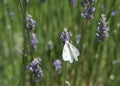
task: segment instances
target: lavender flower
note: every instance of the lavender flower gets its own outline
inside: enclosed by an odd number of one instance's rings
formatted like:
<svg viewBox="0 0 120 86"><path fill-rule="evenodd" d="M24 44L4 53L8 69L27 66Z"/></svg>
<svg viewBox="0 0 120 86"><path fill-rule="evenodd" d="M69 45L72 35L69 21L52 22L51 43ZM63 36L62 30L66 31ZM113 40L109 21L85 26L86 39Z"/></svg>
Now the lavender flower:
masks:
<svg viewBox="0 0 120 86"><path fill-rule="evenodd" d="M59 59L56 59L53 64L55 68L55 71L59 74L61 73L61 69L62 65L61 67L62 63Z"/></svg>
<svg viewBox="0 0 120 86"><path fill-rule="evenodd" d="M10 11L10 15L11 19L14 19L14 12L12 11Z"/></svg>
<svg viewBox="0 0 120 86"><path fill-rule="evenodd" d="M114 11L111 12L111 15L114 16L118 13L114 10Z"/></svg>
<svg viewBox="0 0 120 86"><path fill-rule="evenodd" d="M99 41L106 41L106 40L109 36L109 30L110 32L108 25L107 27L108 22L106 22L106 18L105 14L101 14L101 18L99 24L98 22L99 26L97 28L97 33L96 34L98 38Z"/></svg>
<svg viewBox="0 0 120 86"><path fill-rule="evenodd" d="M35 26L35 20L33 20L31 15L28 15L25 20L26 22L26 28L30 31L32 31Z"/></svg>
<svg viewBox="0 0 120 86"><path fill-rule="evenodd" d="M38 41L36 37L36 35L37 34L33 33L31 35L31 41L30 39L31 43L31 44L34 50L36 50Z"/></svg>
<svg viewBox="0 0 120 86"><path fill-rule="evenodd" d="M71 36L73 35L69 32L67 32L67 28L64 28L64 32L61 33L60 37L63 42L63 44L65 44L67 40L68 42L70 40L70 36Z"/></svg>
<svg viewBox="0 0 120 86"><path fill-rule="evenodd" d="M40 64L41 60L39 56L38 58L34 58L34 60L30 63L28 67L31 72L33 73L35 80L36 81L38 81L41 77L42 79L43 73L43 72L40 66L41 62Z"/></svg>
<svg viewBox="0 0 120 86"><path fill-rule="evenodd" d="M76 38L76 43L79 44L81 37L81 35L77 35Z"/></svg>
<svg viewBox="0 0 120 86"><path fill-rule="evenodd" d="M94 4L95 0L83 0L83 2L81 2L83 9L84 7L84 12L82 13L81 14L82 17L86 19L93 19L94 17L95 7L93 7L93 2Z"/></svg>

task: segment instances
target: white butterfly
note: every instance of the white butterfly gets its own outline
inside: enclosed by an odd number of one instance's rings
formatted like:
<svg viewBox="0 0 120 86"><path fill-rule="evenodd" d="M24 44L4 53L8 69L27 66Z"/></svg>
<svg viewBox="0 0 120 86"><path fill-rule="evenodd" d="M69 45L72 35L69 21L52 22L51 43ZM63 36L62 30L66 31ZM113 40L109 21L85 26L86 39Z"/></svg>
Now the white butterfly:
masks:
<svg viewBox="0 0 120 86"><path fill-rule="evenodd" d="M68 62L73 63L74 59L76 61L78 61L78 57L80 54L77 48L68 41L67 40L64 46L62 56L64 61L70 61Z"/></svg>

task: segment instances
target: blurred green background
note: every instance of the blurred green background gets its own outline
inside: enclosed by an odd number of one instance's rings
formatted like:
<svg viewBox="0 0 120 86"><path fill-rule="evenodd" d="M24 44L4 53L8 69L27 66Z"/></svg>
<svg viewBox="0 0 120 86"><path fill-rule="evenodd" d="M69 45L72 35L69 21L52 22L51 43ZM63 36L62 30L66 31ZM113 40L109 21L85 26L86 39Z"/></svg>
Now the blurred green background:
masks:
<svg viewBox="0 0 120 86"><path fill-rule="evenodd" d="M30 49L28 35L25 31L24 24L24 17L21 8L23 5L24 0L0 0L0 86L68 86L64 81L69 81L72 86L120 86L120 52L119 54L120 48L120 0L96 0L94 5L96 9L95 14L95 18L88 21L85 30L84 35L82 32L84 19L81 17L81 13L84 11L81 5L82 0L76 0L76 4L72 4L70 0L30 0L26 8L26 15L30 14L36 22L36 24L34 32L36 36L39 41L36 52L32 52ZM79 50L81 54L79 57L79 61L74 63L64 62L62 58L62 53L63 47L62 43L60 39L60 35L64 27L68 28L68 29L73 35L71 38L72 44L76 46ZM96 31L101 13L106 14L109 27L110 27L110 35L109 39L105 42L97 42ZM32 59L37 57L40 57L42 60L41 66L45 75L37 82L35 82L33 76L27 68L27 64L28 66ZM60 59L62 62L62 67L61 74L56 74L54 69L53 62L56 59ZM76 43L76 36L83 34L85 39L81 40L79 44ZM53 45L53 49L48 49L47 47L50 40L52 41ZM116 15L110 14L114 11L116 11ZM26 48L24 52L26 56L24 57L23 52L24 48ZM31 51L33 56L30 55ZM80 45L82 45L82 51Z"/></svg>

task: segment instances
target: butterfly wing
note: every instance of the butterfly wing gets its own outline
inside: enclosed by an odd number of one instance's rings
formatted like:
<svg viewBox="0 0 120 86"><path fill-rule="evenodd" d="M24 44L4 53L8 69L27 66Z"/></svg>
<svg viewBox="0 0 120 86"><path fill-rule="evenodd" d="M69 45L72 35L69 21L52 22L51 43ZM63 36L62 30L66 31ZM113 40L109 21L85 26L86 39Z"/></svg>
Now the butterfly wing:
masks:
<svg viewBox="0 0 120 86"><path fill-rule="evenodd" d="M78 62L78 57L80 54L78 50L75 46L70 43L69 42L69 47L72 55L76 62L77 60Z"/></svg>
<svg viewBox="0 0 120 86"><path fill-rule="evenodd" d="M73 62L73 58L70 52L69 47L67 42L64 46L62 56L64 61L69 61L71 64Z"/></svg>

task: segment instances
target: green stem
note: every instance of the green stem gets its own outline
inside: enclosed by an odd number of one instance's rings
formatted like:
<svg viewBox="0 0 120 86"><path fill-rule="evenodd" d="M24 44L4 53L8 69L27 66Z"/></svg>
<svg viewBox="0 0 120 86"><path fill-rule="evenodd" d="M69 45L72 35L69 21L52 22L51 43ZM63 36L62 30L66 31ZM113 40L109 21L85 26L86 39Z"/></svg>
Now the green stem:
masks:
<svg viewBox="0 0 120 86"><path fill-rule="evenodd" d="M25 19L26 9L25 4L25 0L23 0L23 2L20 0L19 1L20 8L23 16L23 22L24 20L23 25L23 38L24 36L23 43L23 51L22 58L23 56L22 61L22 65L21 69L22 67L21 75L21 79L19 85L20 86L25 86L25 79L26 65L27 57L26 53L27 47L26 48L27 40L26 42L27 37L26 39L26 34L25 27L26 27L24 19Z"/></svg>
<svg viewBox="0 0 120 86"><path fill-rule="evenodd" d="M85 68L84 70L85 65L84 61L85 62L84 54L85 48L84 50L85 37L86 33L85 35L86 31L87 25L88 20L84 19L82 22L83 27L82 25L81 37L80 50L80 54L81 52L80 56L81 60L80 59L81 64L81 68L82 66L81 71L83 73L85 73ZM86 80L86 85L89 86L89 83L87 79ZM78 74L79 69L78 71L78 68L76 70ZM80 74L84 76L86 74ZM80 81L79 84L81 83ZM77 75L76 74L76 76L77 76Z"/></svg>
<svg viewBox="0 0 120 86"><path fill-rule="evenodd" d="M64 62L63 65L62 73L61 82L61 86L65 86L66 76L66 62Z"/></svg>

